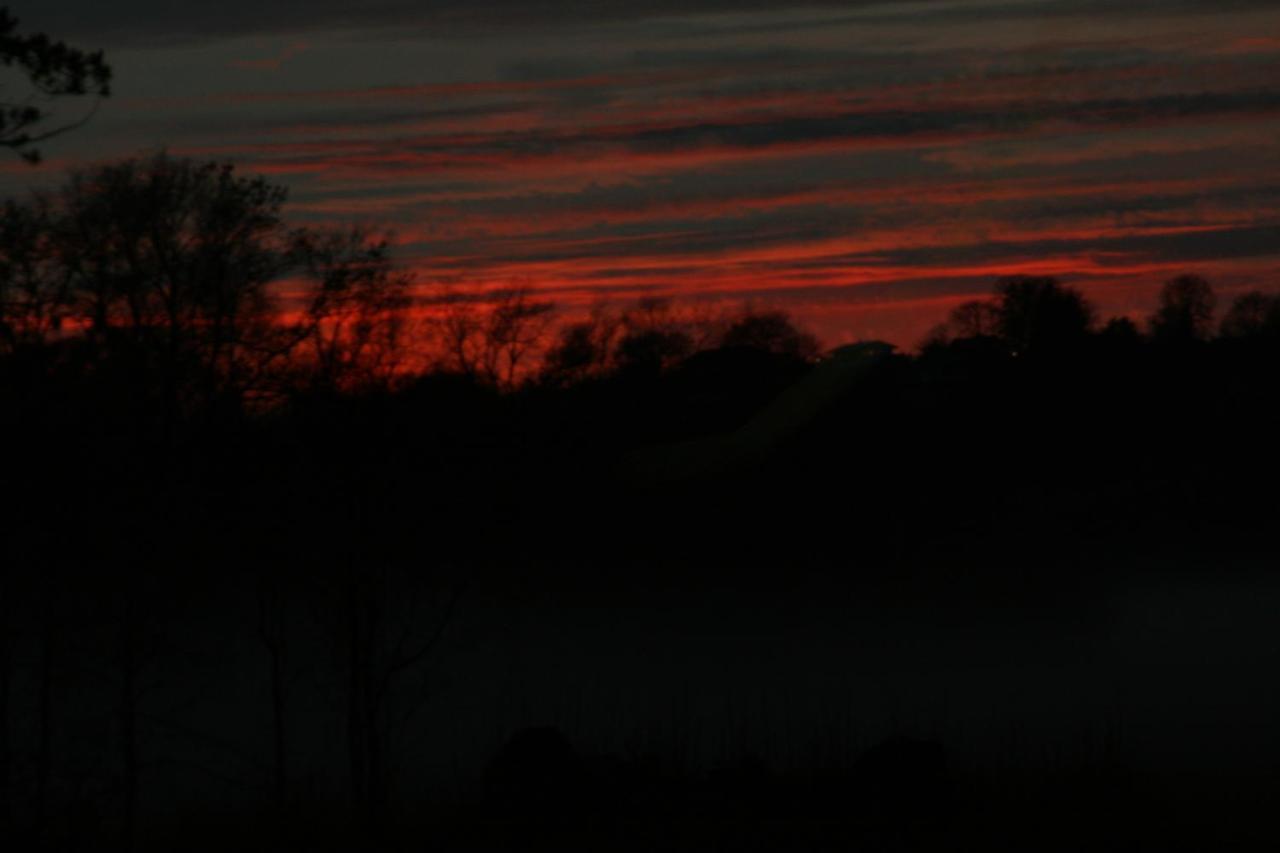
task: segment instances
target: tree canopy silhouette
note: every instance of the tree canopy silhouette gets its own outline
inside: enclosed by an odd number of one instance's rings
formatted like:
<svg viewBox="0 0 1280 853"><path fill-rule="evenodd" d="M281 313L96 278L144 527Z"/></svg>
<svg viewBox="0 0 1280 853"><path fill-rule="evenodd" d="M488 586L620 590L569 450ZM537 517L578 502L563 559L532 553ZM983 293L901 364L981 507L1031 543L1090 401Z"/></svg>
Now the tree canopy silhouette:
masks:
<svg viewBox="0 0 1280 853"><path fill-rule="evenodd" d="M997 328L1000 336L1014 355L1030 355L1069 347L1080 343L1092 328L1095 317L1094 309L1078 290L1064 286L1053 277L1014 276L1001 279L996 286L997 306Z"/></svg>
<svg viewBox="0 0 1280 853"><path fill-rule="evenodd" d="M41 159L38 144L83 124L87 117L55 123L50 104L62 97L109 97L112 72L101 51L87 51L71 47L42 33L22 34L18 32L19 22L6 8L0 7L0 65L18 69L27 80L29 91L18 96L6 94L0 88L0 147L12 149L33 164Z"/></svg>
<svg viewBox="0 0 1280 853"><path fill-rule="evenodd" d="M820 350L819 343L813 335L797 328L787 313L775 311L749 312L734 321L721 338L722 347L746 347L760 350L778 355L807 360L817 356Z"/></svg>
<svg viewBox="0 0 1280 853"><path fill-rule="evenodd" d="M554 303L537 299L532 289L525 284L490 294L487 303L477 296L446 288L441 298L442 310L434 322L441 349L436 363L444 371L461 375L494 388L514 386L549 333L555 307Z"/></svg>
<svg viewBox="0 0 1280 853"><path fill-rule="evenodd" d="M1000 306L989 301L981 300L970 300L958 306L950 313L948 321L949 327L960 338L989 337L999 335L1001 317Z"/></svg>
<svg viewBox="0 0 1280 853"><path fill-rule="evenodd" d="M993 297L985 300L968 300L953 309L945 322L933 328L922 342L921 347L925 352L947 347L954 343L963 343L965 349L995 354L1002 351L1015 356L1041 355L1074 348L1087 338L1095 324L1096 310L1078 290L1064 286L1054 277L1010 276L998 279Z"/></svg>
<svg viewBox="0 0 1280 853"><path fill-rule="evenodd" d="M1197 275L1183 275L1167 281L1160 292L1158 307L1150 322L1152 336L1157 341L1167 343L1184 343L1208 339L1212 334L1216 299L1209 281Z"/></svg>
<svg viewBox="0 0 1280 853"><path fill-rule="evenodd" d="M167 407L187 408L196 396L253 394L265 371L286 346L279 323L273 322L277 306L268 286L288 270L289 256L280 210L287 193L264 179L237 176L229 164L195 162L159 154L73 172L69 183L52 198L58 262L68 281L73 310L110 354L129 359L138 369L155 376Z"/></svg>
<svg viewBox="0 0 1280 853"><path fill-rule="evenodd" d="M314 390L337 391L386 384L405 366L405 315L409 306L412 275L395 269L389 254L389 241L362 227L329 230L305 229L296 233L293 246L308 277L306 320L302 327L305 334L301 367L310 377L310 385Z"/></svg>
<svg viewBox="0 0 1280 853"><path fill-rule="evenodd" d="M174 158L164 152L74 171L60 189L7 204L0 230L0 346L6 350L62 343L74 337L101 363L121 366L120 375L152 397L170 418L207 408L212 402L236 408L304 386L354 387L386 379L397 359L410 278L392 269L386 241L366 229L292 231L281 216L286 190L260 177L238 175L230 164Z"/></svg>
<svg viewBox="0 0 1280 853"><path fill-rule="evenodd" d="M620 316L598 305L586 319L565 324L560 327L554 341L545 354L542 371L542 380L553 385L573 384L603 374L611 365L615 340L621 331L622 321Z"/></svg>
<svg viewBox="0 0 1280 853"><path fill-rule="evenodd" d="M40 345L61 329L71 310L67 276L57 273L54 237L50 224L50 206L46 198L40 197L25 205L8 200L0 213L0 355L11 355L23 349Z"/></svg>
<svg viewBox="0 0 1280 853"><path fill-rule="evenodd" d="M1231 339L1280 339L1280 296L1253 290L1237 296L1223 318L1220 329L1221 336Z"/></svg>

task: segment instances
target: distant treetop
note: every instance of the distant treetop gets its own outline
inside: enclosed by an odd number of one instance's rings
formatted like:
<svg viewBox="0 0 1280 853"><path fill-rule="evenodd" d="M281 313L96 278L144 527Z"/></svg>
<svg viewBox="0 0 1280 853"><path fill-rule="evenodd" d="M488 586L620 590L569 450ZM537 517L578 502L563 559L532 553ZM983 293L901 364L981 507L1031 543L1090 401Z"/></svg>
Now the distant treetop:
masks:
<svg viewBox="0 0 1280 853"><path fill-rule="evenodd" d="M1180 343L1208 339L1213 334L1216 299L1211 286L1204 278L1194 275L1181 275L1167 282L1161 290L1157 311L1151 319L1151 332L1154 339L1161 342Z"/></svg>

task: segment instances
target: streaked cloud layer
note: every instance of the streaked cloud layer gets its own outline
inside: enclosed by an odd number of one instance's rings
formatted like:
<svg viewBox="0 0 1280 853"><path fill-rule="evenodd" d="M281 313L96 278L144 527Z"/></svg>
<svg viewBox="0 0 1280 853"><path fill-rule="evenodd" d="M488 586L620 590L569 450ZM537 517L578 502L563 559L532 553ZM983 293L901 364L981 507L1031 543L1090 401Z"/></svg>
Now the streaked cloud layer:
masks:
<svg viewBox="0 0 1280 853"><path fill-rule="evenodd" d="M1050 272L1083 286L1109 313L1144 312L1159 281L1183 270L1208 274L1226 290L1280 284L1280 5L1272 2L1068 2L1061 0L830 2L782 12L765 3L698 0L641 4L555 0L537 4L380 1L353 15L347 2L249 4L229 0L217 15L146 2L20 13L30 23L107 47L118 72L117 93L88 131L49 149L52 167L164 145L177 153L228 158L290 184L295 217L314 221L358 219L392 225L423 279L479 287L529 281L568 304L657 293L716 299L750 298L788 306L829 337L882 337L908 346L956 300L988 291L995 275ZM41 180L41 175L7 169L5 189Z"/></svg>

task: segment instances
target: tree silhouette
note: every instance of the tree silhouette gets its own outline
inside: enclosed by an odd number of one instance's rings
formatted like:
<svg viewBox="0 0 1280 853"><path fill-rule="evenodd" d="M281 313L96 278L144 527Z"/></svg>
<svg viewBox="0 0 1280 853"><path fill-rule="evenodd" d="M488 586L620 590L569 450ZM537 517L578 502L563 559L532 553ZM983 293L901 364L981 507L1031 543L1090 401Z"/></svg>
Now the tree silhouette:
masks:
<svg viewBox="0 0 1280 853"><path fill-rule="evenodd" d="M1122 364L1132 360L1135 354L1139 352L1145 341L1137 324L1128 317L1114 317L1109 319L1097 334L1098 352L1099 356L1117 364Z"/></svg>
<svg viewBox="0 0 1280 853"><path fill-rule="evenodd" d="M73 338L161 410L167 423L198 412L243 411L304 387L349 390L387 382L403 368L405 320L412 277L394 269L387 240L366 228L289 230L280 214L287 191L261 177L238 175L230 164L174 158L163 152L73 171L62 188L6 204L0 224L0 355ZM302 306L286 312L280 293L283 282L295 273L303 289L292 298Z"/></svg>
<svg viewBox="0 0 1280 853"><path fill-rule="evenodd" d="M814 358L820 350L819 343L813 335L798 328L786 312L778 311L753 312L749 311L733 322L725 332L720 342L723 347L746 347L796 359L807 360Z"/></svg>
<svg viewBox="0 0 1280 853"><path fill-rule="evenodd" d="M13 772L14 762L12 740L12 687L14 680L14 630L12 624L12 605L13 595L10 568L0 569L0 832L11 835L13 820Z"/></svg>
<svg viewBox="0 0 1280 853"><path fill-rule="evenodd" d="M922 740L896 735L874 745L857 758L852 769L859 788L860 803L873 819L900 825L924 825L945 824L951 806L952 784L945 747L937 741Z"/></svg>
<svg viewBox="0 0 1280 853"><path fill-rule="evenodd" d="M616 352L616 361L620 370L630 373L656 373L688 357L695 349L689 334L679 329L657 329L631 330L619 341Z"/></svg>
<svg viewBox="0 0 1280 853"><path fill-rule="evenodd" d="M285 349L271 285L289 268L288 244L280 210L286 190L257 177L239 177L229 164L203 163L158 154L75 172L56 198L60 257L89 331L110 350L127 353L140 368L155 374L165 410L173 415L222 395L238 403L256 391L266 369Z"/></svg>
<svg viewBox="0 0 1280 853"><path fill-rule="evenodd" d="M1135 322L1127 317L1113 317L1107 321L1100 333L1106 339L1127 344L1136 343L1140 340L1141 334Z"/></svg>
<svg viewBox="0 0 1280 853"><path fill-rule="evenodd" d="M712 345L718 335L713 323L677 314L668 298L645 298L624 312L622 320L622 333L615 347L614 359L617 370L629 374L656 374L682 361L703 346Z"/></svg>
<svg viewBox="0 0 1280 853"><path fill-rule="evenodd" d="M1207 339L1213 332L1213 319L1216 300L1210 283L1198 275L1183 275L1166 282L1160 293L1158 307L1150 321L1152 337L1162 343L1185 343Z"/></svg>
<svg viewBox="0 0 1280 853"><path fill-rule="evenodd" d="M1001 318L1000 306L989 300L970 300L954 308L948 318L948 328L955 337L962 338L989 337L999 335Z"/></svg>
<svg viewBox="0 0 1280 853"><path fill-rule="evenodd" d="M555 342L545 354L542 372L542 381L555 385L568 385L605 372L612 362L614 343L621 329L621 318L600 306L594 308L587 319L563 325L559 330Z"/></svg>
<svg viewBox="0 0 1280 853"><path fill-rule="evenodd" d="M999 334L1013 355L1032 355L1061 350L1077 345L1084 340L1093 324L1095 311L1079 291L1062 285L1053 277L1014 276L1001 279L996 288Z"/></svg>
<svg viewBox="0 0 1280 853"><path fill-rule="evenodd" d="M50 104L61 97L109 97L112 72L101 51L89 52L71 47L44 34L18 34L19 21L5 8L0 8L0 65L11 68L16 67L27 79L30 91L15 98L11 96L0 99L0 146L15 151L29 162L36 163L41 159L38 144L83 124L89 116L51 125Z"/></svg>
<svg viewBox="0 0 1280 853"><path fill-rule="evenodd" d="M435 321L441 341L440 365L447 371L460 374L494 387L511 388L520 380L523 371L550 331L555 306L552 302L535 299L531 287L523 285L492 294L467 295L446 288L442 300L442 311Z"/></svg>
<svg viewBox="0 0 1280 853"><path fill-rule="evenodd" d="M931 328L919 344L922 351L932 351L947 347L957 341L969 341L980 340L992 342L999 336L1001 317L1000 304L991 299L965 301L950 312L946 321Z"/></svg>
<svg viewBox="0 0 1280 853"><path fill-rule="evenodd" d="M389 239L374 237L366 228L356 228L329 231L303 230L296 235L295 248L308 275L310 289L304 326L305 342L302 357L313 388L329 391L350 390L385 384L404 366L405 315L410 303L409 291L414 277L395 269L389 256Z"/></svg>
<svg viewBox="0 0 1280 853"><path fill-rule="evenodd" d="M1254 339L1280 336L1280 296L1253 290L1237 296L1224 316L1220 328L1220 333L1224 338L1237 339Z"/></svg>
<svg viewBox="0 0 1280 853"><path fill-rule="evenodd" d="M45 345L61 330L71 314L71 301L66 272L58 266L50 206L47 197L36 197L29 205L7 200L0 215L0 355L10 355L22 349Z"/></svg>
<svg viewBox="0 0 1280 853"><path fill-rule="evenodd" d="M458 583L446 589L425 571L399 571L389 566L354 560L342 568L337 611L341 622L336 633L346 645L346 682L345 692L349 791L356 819L370 831L375 831L389 802L395 761L394 738L421 708L427 697L429 684L424 671L451 624L464 587Z"/></svg>
<svg viewBox="0 0 1280 853"><path fill-rule="evenodd" d="M286 714L288 701L286 672L288 667L290 646L289 621L289 602L283 570L274 565L257 567L256 597L257 604L256 636L267 655L271 712L272 768L272 785L278 814L283 815L288 803L290 777Z"/></svg>

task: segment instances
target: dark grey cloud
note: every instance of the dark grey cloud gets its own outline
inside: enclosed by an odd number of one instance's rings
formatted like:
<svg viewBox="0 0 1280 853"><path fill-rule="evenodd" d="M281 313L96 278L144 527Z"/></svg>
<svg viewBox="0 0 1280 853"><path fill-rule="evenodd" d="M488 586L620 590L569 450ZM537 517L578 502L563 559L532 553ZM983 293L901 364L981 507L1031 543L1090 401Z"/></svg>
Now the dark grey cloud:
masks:
<svg viewBox="0 0 1280 853"><path fill-rule="evenodd" d="M822 258L819 263L826 267L843 261L857 265L878 264L893 267L900 266L927 269L933 267L962 267L968 264L1010 263L1029 258L1046 258L1082 254L1091 255L1100 266L1126 267L1137 259L1150 261L1191 262L1237 258L1270 257L1280 255L1280 225L1264 224L1178 234L1142 234L1076 239L1057 238L1034 241L989 241L960 245L911 248L879 253L873 258L858 254Z"/></svg>
<svg viewBox="0 0 1280 853"><path fill-rule="evenodd" d="M588 258L606 259L639 255L647 257L701 255L807 242L848 234L868 224L868 213L848 209L840 211L792 211L787 215L765 212L711 219L687 220L673 219L562 231L552 236L542 235L489 241L485 251L496 251L508 261L525 263Z"/></svg>
<svg viewBox="0 0 1280 853"><path fill-rule="evenodd" d="M119 91L88 131L57 142L96 158L161 143L192 156L228 156L249 172L257 166L289 184L302 222L330 222L347 215L397 223L425 273L481 282L526 270L547 291L582 294L743 286L766 298L885 303L987 289L990 271L1032 261L1117 281L1152 263L1214 270L1273 269L1280 258L1280 165L1269 142L1280 119L1273 21L1280 21L1280 0L809 0L792 6L770 0L223 0L217 4L147 0L13 0L24 24L84 46L106 48L118 69ZM1183 225L1213 230L1152 233Z"/></svg>
<svg viewBox="0 0 1280 853"><path fill-rule="evenodd" d="M59 34L106 38L113 42L158 39L204 40L233 35L324 29L344 29L410 26L456 33L593 24L681 15L752 13L778 11L777 0L540 0L364 0L358 4L347 0L228 0L212 3L165 0L58 0L54 3L17 5L13 12L30 24ZM1275 0L1009 0L1004 3L913 0L910 12L924 24L1060 16L1117 18L1178 13L1225 13L1276 8ZM894 0L807 0L805 9L826 11L877 9L881 20L899 20L905 16ZM716 27L716 32L777 32L779 27L827 26L831 20L797 14L791 23L748 21Z"/></svg>
<svg viewBox="0 0 1280 853"><path fill-rule="evenodd" d="M169 0L59 0L54 4L13 9L28 24L60 34L108 39L113 42L144 41L150 38L169 40L204 40L235 35L326 29L352 29L403 26L454 33L595 24L678 15L771 11L779 8L774 0L619 0L366 0L357 4L348 0L225 0L217 3L192 3ZM885 0L813 0L805 5L812 8L854 8L881 5Z"/></svg>
<svg viewBox="0 0 1280 853"><path fill-rule="evenodd" d="M779 267L800 274L808 267L826 275L833 264L935 267L996 262L1093 250L1127 257L1137 254L1171 260L1280 254L1280 229L1266 225L1238 225L1190 235L1140 233L1143 223L1159 226L1193 226L1202 224L1196 213L1197 204L1206 202L1242 209L1274 210L1280 198L1280 184L1267 187L1233 187L1217 191L1191 191L1137 197L1102 194L1080 198L1026 198L982 203L980 217L983 221L1031 223L1068 232L1079 224L1089 227L1101 217L1115 216L1133 224L1136 233L1125 235L1123 225L1115 236L1011 241L973 239L969 244L819 256L781 261ZM936 205L928 200L861 206L854 201L835 206L820 202L776 208L736 209L730 199L716 218L668 216L539 232L512 237L483 238L481 255L492 252L511 262L532 263L585 258L602 259L642 255L647 258L718 254L730 257L736 250L809 243L864 232L962 222L974 218L974 208ZM521 208L506 198L497 204L461 205L471 216L524 213L533 225L543 207L528 199ZM467 252L477 247L473 241L443 241L435 245L447 252ZM755 263L757 269L767 268L769 263Z"/></svg>
<svg viewBox="0 0 1280 853"><path fill-rule="evenodd" d="M449 136L444 142L432 137L387 138L378 143L387 149L446 158L449 165L465 166L470 159L488 155L533 158L586 154L610 145L639 153L669 153L715 147L745 150L800 144L865 140L892 140L907 143L919 138L927 143L992 135L1019 134L1044 123L1069 123L1085 128L1244 115L1274 115L1280 112L1280 90L1160 96L1146 98L1069 101L1036 101L981 109L853 111L834 115L797 115L755 120L663 124L627 128L624 133L607 126L577 132L545 131L479 135L459 141ZM417 170L420 165L408 160L392 160L385 165L386 170ZM290 162L324 164L328 155L313 157L290 155ZM344 143L336 139L331 145L333 155L343 155Z"/></svg>
<svg viewBox="0 0 1280 853"><path fill-rule="evenodd" d="M1155 192L1137 197L1118 197L1105 193L1083 197L1049 197L1007 204L989 204L984 211L988 215L1007 213L1012 218L1019 215L1043 220L1058 219L1077 219L1110 215L1137 217L1154 214L1183 214L1186 225L1198 224L1196 209L1199 204L1210 203L1234 210L1265 210L1280 207L1280 183L1261 180L1256 185L1178 192Z"/></svg>

